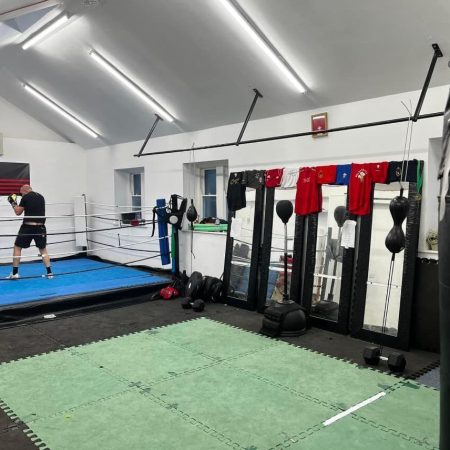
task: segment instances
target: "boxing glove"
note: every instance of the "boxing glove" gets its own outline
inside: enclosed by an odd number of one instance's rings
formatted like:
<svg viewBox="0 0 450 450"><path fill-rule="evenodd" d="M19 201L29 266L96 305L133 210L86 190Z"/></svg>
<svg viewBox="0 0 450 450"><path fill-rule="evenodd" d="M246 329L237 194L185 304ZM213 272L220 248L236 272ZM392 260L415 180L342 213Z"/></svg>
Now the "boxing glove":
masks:
<svg viewBox="0 0 450 450"><path fill-rule="evenodd" d="M17 196L16 194L12 194L8 196L8 201L11 205L13 208L17 206L18 206L17 200Z"/></svg>

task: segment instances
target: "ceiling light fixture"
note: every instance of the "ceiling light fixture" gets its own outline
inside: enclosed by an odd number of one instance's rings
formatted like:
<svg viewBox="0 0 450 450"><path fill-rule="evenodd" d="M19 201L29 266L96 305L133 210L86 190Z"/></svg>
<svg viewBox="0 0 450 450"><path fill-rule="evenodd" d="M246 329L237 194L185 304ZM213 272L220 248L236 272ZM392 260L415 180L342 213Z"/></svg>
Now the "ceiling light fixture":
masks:
<svg viewBox="0 0 450 450"><path fill-rule="evenodd" d="M67 14L65 14L60 17L43 28L33 35L22 44L22 50L26 50L31 47L54 31L59 28L64 24L70 20Z"/></svg>
<svg viewBox="0 0 450 450"><path fill-rule="evenodd" d="M48 106L63 116L81 129L92 137L97 138L100 136L80 120L60 106L55 102L30 85L24 84L23 86L25 90L33 95Z"/></svg>
<svg viewBox="0 0 450 450"><path fill-rule="evenodd" d="M235 0L219 0L224 7L245 30L259 46L264 52L295 88L297 90L301 93L305 93L307 91L307 87L300 77L287 62L280 53L264 34L250 17Z"/></svg>
<svg viewBox="0 0 450 450"><path fill-rule="evenodd" d="M132 91L151 106L163 119L169 122L173 122L174 118L171 114L141 88L128 77L97 52L90 50L89 55L98 63L111 74L117 79L125 85Z"/></svg>

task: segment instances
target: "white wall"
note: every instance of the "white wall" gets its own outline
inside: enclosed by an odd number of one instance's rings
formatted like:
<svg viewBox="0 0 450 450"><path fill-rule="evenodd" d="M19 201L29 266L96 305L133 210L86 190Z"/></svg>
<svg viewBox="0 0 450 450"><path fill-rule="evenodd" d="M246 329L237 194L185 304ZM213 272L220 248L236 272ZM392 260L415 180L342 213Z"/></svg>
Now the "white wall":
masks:
<svg viewBox="0 0 450 450"><path fill-rule="evenodd" d="M64 138L30 116L12 104L0 97L0 133L2 133L5 138L14 138L40 140L58 142L68 142Z"/></svg>
<svg viewBox="0 0 450 450"><path fill-rule="evenodd" d="M87 193L102 203L114 204L114 169L144 166L146 176L145 195L146 204L152 206L157 198L168 198L171 193L183 194L183 163L188 162L228 159L230 171L245 169L355 162L368 162L380 160L398 160L402 158L406 127L406 123L334 133L327 137L316 139L309 137L198 151L194 155L190 152L137 158L133 157L141 147L142 141L89 150L88 155ZM320 110L295 113L250 122L245 135L245 139L310 130L310 114L327 111L329 116L329 128L401 117L408 115L400 101L416 103L421 92L416 91L324 108ZM150 140L146 152L191 147L194 142L196 146L232 141L237 138L242 123L194 132L157 138ZM411 158L425 159L426 171L428 166L429 139L440 137L442 130L442 117L419 121L414 125ZM208 272L215 274L223 273L223 253L211 255L211 239L223 240L222 236L207 236L198 234L195 238L196 258L193 263L193 270L208 261ZM422 113L443 111L448 93L448 85L429 89ZM428 196L429 190L434 191L435 175L425 173L422 209L422 219L436 216L435 202ZM426 249L425 236L427 230L422 226L419 248ZM190 269L190 255L184 251L185 261L181 261L182 268ZM182 242L190 238L189 234L181 233ZM265 108L263 98L256 108ZM224 249L223 245L218 244L216 249ZM183 249L188 246L183 242Z"/></svg>
<svg viewBox="0 0 450 450"><path fill-rule="evenodd" d="M9 162L30 163L30 170L31 184L34 189L44 195L47 203L46 215L59 215L73 214L73 196L85 193L86 183L86 151L76 144L56 142L9 138L4 138L4 155L0 157L0 162ZM73 231L74 219L72 218L47 219L47 229L49 233ZM65 252L72 252L76 250L74 243L50 245L48 249L50 254ZM7 201L6 197L0 197L0 217L5 218L12 218L16 217ZM15 234L19 227L20 221L1 223L1 234ZM0 250L0 263L10 263L12 250ZM48 242L55 242L74 238L74 234L69 235L49 236ZM11 247L14 242L14 237L0 237L0 247ZM24 255L36 255L37 251L34 247L23 252Z"/></svg>

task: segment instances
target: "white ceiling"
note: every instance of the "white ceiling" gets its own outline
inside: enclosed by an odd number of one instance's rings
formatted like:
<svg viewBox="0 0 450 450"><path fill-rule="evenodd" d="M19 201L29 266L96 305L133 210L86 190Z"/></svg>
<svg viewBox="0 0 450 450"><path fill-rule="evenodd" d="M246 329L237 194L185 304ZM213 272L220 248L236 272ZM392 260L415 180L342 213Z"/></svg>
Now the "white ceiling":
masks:
<svg viewBox="0 0 450 450"><path fill-rule="evenodd" d="M450 2L446 0L376 0L239 0L243 7L305 81L311 91L306 95L296 93L215 0L66 0L61 7L75 15L70 24L33 48L23 52L20 44L42 21L55 16L54 10L33 28L2 39L0 27L0 95L68 139L86 148L143 139L154 120L151 108L102 70L88 55L88 50L93 47L126 73L169 110L177 119L175 124L158 124L156 136L212 127L243 121L253 96L252 88L258 88L265 97L257 103L253 118L260 118L407 91L421 89L432 55L431 43L438 42L444 54L437 64L431 85L450 84L450 71L447 65L450 48ZM25 92L20 84L26 81L40 89L83 120L102 135L100 140L92 139ZM0 13L36 1L0 0Z"/></svg>

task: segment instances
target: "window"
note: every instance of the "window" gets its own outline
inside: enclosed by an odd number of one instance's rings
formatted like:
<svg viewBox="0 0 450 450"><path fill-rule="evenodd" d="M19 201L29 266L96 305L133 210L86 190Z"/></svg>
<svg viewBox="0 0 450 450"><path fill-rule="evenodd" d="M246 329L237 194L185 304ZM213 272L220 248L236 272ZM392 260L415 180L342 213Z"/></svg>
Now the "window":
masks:
<svg viewBox="0 0 450 450"><path fill-rule="evenodd" d="M142 173L134 173L130 174L131 186L131 201L132 211L137 211L136 218L142 218L142 212L141 214L142 206Z"/></svg>
<svg viewBox="0 0 450 450"><path fill-rule="evenodd" d="M142 207L145 203L144 194L145 177L144 175L144 167L136 167L138 168L122 169L116 169L114 172L114 177L115 203L117 206L117 211L120 215L120 219L125 223L130 223L131 219L143 219L146 215L142 213Z"/></svg>
<svg viewBox="0 0 450 450"><path fill-rule="evenodd" d="M216 217L222 219L227 219L226 196L226 188L228 180L228 160L215 161L188 163L183 164L183 174L184 196L193 200L199 215L199 219L210 217Z"/></svg>
<svg viewBox="0 0 450 450"><path fill-rule="evenodd" d="M217 184L216 175L217 171L215 167L214 169L204 169L202 172L202 176L203 192L202 196L203 216L206 217L217 217Z"/></svg>

